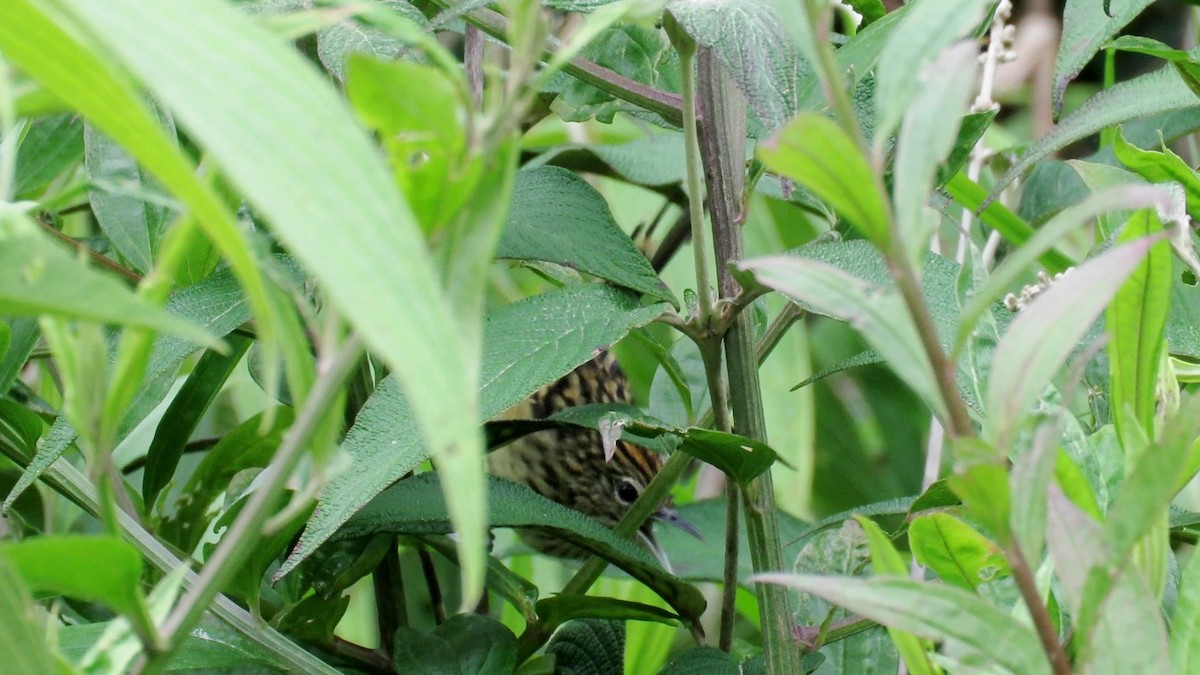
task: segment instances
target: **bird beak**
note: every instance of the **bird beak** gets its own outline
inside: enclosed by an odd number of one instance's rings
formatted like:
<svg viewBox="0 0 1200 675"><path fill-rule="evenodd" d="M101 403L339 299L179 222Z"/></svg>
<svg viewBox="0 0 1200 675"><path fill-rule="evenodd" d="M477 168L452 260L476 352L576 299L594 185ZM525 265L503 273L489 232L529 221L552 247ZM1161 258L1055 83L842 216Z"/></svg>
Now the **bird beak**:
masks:
<svg viewBox="0 0 1200 675"><path fill-rule="evenodd" d="M652 517L654 520L672 525L702 541L704 538L700 531L692 524L686 520L680 517L676 509L672 506L668 505L663 505Z"/></svg>

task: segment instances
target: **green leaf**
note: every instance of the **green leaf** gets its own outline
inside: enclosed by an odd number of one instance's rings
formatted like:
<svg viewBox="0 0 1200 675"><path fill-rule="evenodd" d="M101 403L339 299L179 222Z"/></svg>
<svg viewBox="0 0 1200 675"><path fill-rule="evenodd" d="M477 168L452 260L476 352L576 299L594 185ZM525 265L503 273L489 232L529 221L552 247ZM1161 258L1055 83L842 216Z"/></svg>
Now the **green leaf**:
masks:
<svg viewBox="0 0 1200 675"><path fill-rule="evenodd" d="M433 635L444 640L454 654L458 673L462 675L500 675L511 672L516 668L517 648L516 636L507 628L494 619L473 613L453 616L433 630ZM413 672L406 668L398 668L398 672Z"/></svg>
<svg viewBox="0 0 1200 675"><path fill-rule="evenodd" d="M683 28L699 45L712 49L721 64L745 96L750 107L766 129L772 132L796 113L795 84L799 67L799 56L772 2L743 2L739 0L720 0L700 3L683 0L668 3L667 10Z"/></svg>
<svg viewBox="0 0 1200 675"><path fill-rule="evenodd" d="M983 223L1000 233L1009 243L1019 247L1032 237L1035 232L1031 226L997 200L990 199L986 190L971 180L964 173L959 173L947 182L944 187L948 194L962 206L976 212ZM1061 272L1071 266L1075 261L1058 251L1053 249L1039 255L1039 262L1049 271L1053 273Z"/></svg>
<svg viewBox="0 0 1200 675"><path fill-rule="evenodd" d="M758 155L768 169L795 181L829 204L838 214L851 222L879 247L886 248L890 239L887 201L880 192L870 166L860 148L830 119L814 113L802 112L759 148Z"/></svg>
<svg viewBox="0 0 1200 675"><path fill-rule="evenodd" d="M730 655L714 647L708 646L693 648L674 657L658 675L742 675L743 671Z"/></svg>
<svg viewBox="0 0 1200 675"><path fill-rule="evenodd" d="M15 542L0 543L0 559L6 560L34 592L68 596L84 600L100 602L121 613L141 612L140 580L142 569L142 559L130 544L111 536L60 535L52 537L38 537Z"/></svg>
<svg viewBox="0 0 1200 675"><path fill-rule="evenodd" d="M386 30L364 24L355 18L344 19L323 27L317 33L317 55L326 70L342 81L347 79L348 62L356 55L365 54L377 59L393 61L409 54L408 43L402 37ZM386 6L423 29L427 28L428 22L422 13L413 5L403 2L388 2Z"/></svg>
<svg viewBox="0 0 1200 675"><path fill-rule="evenodd" d="M582 547L616 565L660 595L685 619L694 619L704 610L705 602L698 590L663 571L644 550L631 541L620 537L587 516L544 498L525 486L488 476L489 523L491 527L533 527L548 528L568 542ZM386 532L409 534L446 534L452 531L436 473L428 472L402 481L382 492L346 522L336 533L337 539Z"/></svg>
<svg viewBox="0 0 1200 675"><path fill-rule="evenodd" d="M879 526L867 518L856 515L855 519L864 530L871 550L872 567L876 575L904 576L909 572L905 562L891 541ZM938 672L931 662L928 652L932 650L932 645L925 643L914 635L894 628L888 628L888 634L909 671L915 675L932 675Z"/></svg>
<svg viewBox="0 0 1200 675"><path fill-rule="evenodd" d="M934 513L916 518L909 525L909 541L914 556L919 563L932 569L944 582L974 592L980 585L1009 575L1008 565L998 546L969 525L947 513Z"/></svg>
<svg viewBox="0 0 1200 675"><path fill-rule="evenodd" d="M219 619L206 615L198 627L192 630L184 639L169 661L168 670L217 669L232 669L241 666L262 666L279 669L286 667L262 647L236 632ZM58 630L59 647L70 661L78 662L110 626L111 622L61 626Z"/></svg>
<svg viewBox="0 0 1200 675"><path fill-rule="evenodd" d="M485 583L487 588L509 601L529 623L538 620L538 611L535 606L538 601L539 589L535 584L515 573L494 557L489 557ZM419 538L421 542L456 564L458 559L453 541L446 537L425 536Z"/></svg>
<svg viewBox="0 0 1200 675"><path fill-rule="evenodd" d="M794 301L818 312L849 323L861 332L870 345L884 357L896 374L918 393L936 414L943 415L945 408L930 367L928 356L921 343L914 324L897 292L868 282L823 263L794 256L768 256L742 262L738 266L741 270L751 272L757 282L779 291Z"/></svg>
<svg viewBox="0 0 1200 675"><path fill-rule="evenodd" d="M40 619L36 606L17 569L0 553L0 652L6 655L6 671L16 675L39 675L53 673L68 673L72 671L56 661L47 643L45 619Z"/></svg>
<svg viewBox="0 0 1200 675"><path fill-rule="evenodd" d="M580 284L523 300L495 311L485 319L481 403L484 418L493 418L592 357L597 349L613 344L630 330L656 319L664 310L665 304L640 307L635 296L626 290L596 284ZM351 469L332 479L298 544L275 578L287 574L373 497L429 457L427 446L419 434L412 409L395 376L384 379L360 411L341 448L354 460Z"/></svg>
<svg viewBox="0 0 1200 675"><path fill-rule="evenodd" d="M1193 556L1184 569L1174 613L1171 618L1170 653L1174 673L1186 673L1194 671L1200 663L1200 557Z"/></svg>
<svg viewBox="0 0 1200 675"><path fill-rule="evenodd" d="M779 457L768 445L752 439L731 433L694 427L687 430L679 449L716 467L738 483L744 486L767 470Z"/></svg>
<svg viewBox="0 0 1200 675"><path fill-rule="evenodd" d="M1172 281L1172 255L1168 241L1158 240L1120 288L1106 312L1106 329L1109 335L1110 403L1114 423L1127 455L1132 460L1139 444L1131 440L1134 436L1130 426L1141 429L1148 435L1154 436L1156 408L1156 389ZM1156 215L1149 209L1134 214L1119 234L1119 242L1127 242L1159 233L1163 228Z"/></svg>
<svg viewBox="0 0 1200 675"><path fill-rule="evenodd" d="M1061 585L1059 601L1064 602L1070 614L1078 616L1082 608L1089 576L1094 568L1105 568L1109 561L1101 525L1067 498L1057 486L1051 485L1049 492L1047 514L1047 541L1051 558L1056 566L1056 574Z"/></svg>
<svg viewBox="0 0 1200 675"><path fill-rule="evenodd" d="M128 153L89 123L85 128L85 169L90 182L89 199L97 223L113 247L132 268L144 276L153 266L159 240L169 220L174 217L173 210L165 204L170 202L158 194L160 189ZM163 111L158 111L168 136L173 138L175 131L169 116Z"/></svg>
<svg viewBox="0 0 1200 675"><path fill-rule="evenodd" d="M880 54L877 72L876 114L875 135L878 142L889 137L900 122L911 102L930 79L941 77L937 70L927 75L926 70L941 52L959 39L970 36L981 26L995 4L990 0L921 0L909 10Z"/></svg>
<svg viewBox="0 0 1200 675"><path fill-rule="evenodd" d="M1056 281L1018 314L1002 338L994 355L994 363L999 365L991 372L986 395L986 407L989 417L985 435L998 447L1007 447L1033 403L1073 350L1080 339L1154 243L1150 238L1145 238L1116 248L1081 265Z"/></svg>
<svg viewBox="0 0 1200 675"><path fill-rule="evenodd" d="M1008 474L1004 466L991 463L978 463L949 477L946 483L970 510L971 515L985 525L1003 546L1012 540L1010 520L1012 508L1012 497ZM995 454L995 450L975 439L960 439L954 446L955 457L962 457L970 452ZM974 445L984 446L972 451L967 449Z"/></svg>
<svg viewBox="0 0 1200 675"><path fill-rule="evenodd" d="M400 60L382 60L357 54L348 62L347 96L364 123L379 135L388 154L394 177L412 209L417 222L428 232L439 230L463 207L479 180L483 162L469 155L467 131L462 121L467 116L462 87L439 69ZM421 91L421 96L412 96L413 91Z"/></svg>
<svg viewBox="0 0 1200 675"><path fill-rule="evenodd" d="M229 352L223 355L212 351L205 352L182 387L172 400L157 427L146 454L145 470L143 476L143 497L146 504L153 505L159 493L170 482L187 443L197 426L252 343L251 339L238 335L227 337Z"/></svg>
<svg viewBox="0 0 1200 675"><path fill-rule="evenodd" d="M1064 92L1069 82L1088 64L1099 49L1147 7L1154 0L1127 0L1119 4L1116 14L1109 16L1107 11L1098 11L1095 3L1089 0L1068 0L1064 9L1063 20L1064 32L1055 64L1052 93L1053 111L1056 118L1061 110Z"/></svg>
<svg viewBox="0 0 1200 675"><path fill-rule="evenodd" d="M539 600L537 604L537 613L544 625L548 627L556 627L574 619L593 618L626 621L646 621L679 626L679 617L664 609L643 603L604 597L560 594L550 598Z"/></svg>
<svg viewBox="0 0 1200 675"><path fill-rule="evenodd" d="M930 66L937 75L924 85L905 113L897 141L893 172L895 211L899 230L905 239L906 248L914 253L928 249L929 241L941 219L926 213L926 204L933 188L939 165L946 160L954 146L976 79L978 45L973 42L961 42L942 51Z"/></svg>
<svg viewBox="0 0 1200 675"><path fill-rule="evenodd" d="M454 675L458 673L458 658L454 651L442 636L428 634L412 627L402 626L394 634L392 648L393 666L397 672L411 673L415 675Z"/></svg>
<svg viewBox="0 0 1200 675"><path fill-rule="evenodd" d="M655 298L667 301L678 307L678 302L658 277L645 256L615 222L602 195L576 174L558 167L544 166L518 171L513 191L513 200L508 219L496 251L498 258L548 261L585 272Z"/></svg>
<svg viewBox="0 0 1200 675"><path fill-rule="evenodd" d="M153 329L177 335L200 345L212 347L219 344L212 336L191 322L172 315L137 296L121 281L109 273L85 267L60 244L33 230L35 226L24 217L6 209L0 216L0 228L4 228L0 248L0 313L12 316L33 316L48 315L83 319L103 323Z"/></svg>
<svg viewBox="0 0 1200 675"><path fill-rule="evenodd" d="M1064 147L1109 127L1137 118L1157 113L1188 110L1192 115L1198 107L1196 96L1172 68L1164 68L1117 84L1096 94L1062 120L1049 132L1028 146L1019 159L994 185L989 199L993 199L1009 184L1037 162Z"/></svg>
<svg viewBox="0 0 1200 675"><path fill-rule="evenodd" d="M568 672L577 675L607 675L624 672L625 634L625 622L603 619L580 619L568 623L555 633L546 648L546 653L555 657L555 672Z"/></svg>
<svg viewBox="0 0 1200 675"><path fill-rule="evenodd" d="M57 113L32 120L26 133L17 151L14 188L15 201L35 198L59 175L80 161L83 156L83 119L70 113Z"/></svg>
<svg viewBox="0 0 1200 675"><path fill-rule="evenodd" d="M1188 213L1194 217L1200 216L1200 176L1180 157L1165 147L1159 152L1144 150L1133 145L1126 140L1119 126L1112 140L1112 149L1117 159L1129 169L1151 183L1175 182L1183 186L1186 194Z"/></svg>
<svg viewBox="0 0 1200 675"><path fill-rule="evenodd" d="M879 56L910 9L909 5L901 5L870 24L834 52L838 70L855 85L874 72ZM798 87L798 110L820 110L826 105L820 79L820 70L802 72ZM795 12L795 18L806 17L802 6L790 3L782 3L787 12ZM806 54L806 58L811 62L811 57Z"/></svg>
<svg viewBox="0 0 1200 675"><path fill-rule="evenodd" d="M40 337L40 331L36 319L29 318L25 319L3 319L4 328L0 329L6 333L6 349L0 359L0 392L8 392L25 365Z"/></svg>
<svg viewBox="0 0 1200 675"><path fill-rule="evenodd" d="M482 582L484 554L483 504L470 513L459 507L470 502L470 489L484 469L473 373L467 372L468 359L415 221L370 141L348 114L332 87L305 63L303 57L226 4L206 1L191 6L185 21L172 9L146 0L118 0L103 7L73 0L69 4L120 62L136 74L197 141L322 286L323 294L399 377L412 401L431 454L464 477L448 491L464 550L473 552L464 560L465 598L475 597ZM242 104L249 99L257 102L251 111Z"/></svg>
<svg viewBox="0 0 1200 675"><path fill-rule="evenodd" d="M914 581L909 579L879 577L867 580L845 577L778 574L764 574L753 577L754 581L781 584L825 599L887 626L895 627L929 639L949 642L959 649L986 659L1012 672L1027 675L1050 674L1050 666L1034 631L1003 611L966 591L939 584Z"/></svg>

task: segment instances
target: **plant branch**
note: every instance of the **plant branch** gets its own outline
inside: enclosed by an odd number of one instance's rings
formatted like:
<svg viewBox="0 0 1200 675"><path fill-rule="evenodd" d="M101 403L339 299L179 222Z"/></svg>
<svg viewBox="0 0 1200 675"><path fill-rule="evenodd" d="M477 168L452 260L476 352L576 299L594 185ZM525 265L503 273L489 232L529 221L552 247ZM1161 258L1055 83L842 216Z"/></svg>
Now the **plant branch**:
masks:
<svg viewBox="0 0 1200 675"><path fill-rule="evenodd" d="M1009 562L1013 578L1034 622L1035 628L1055 675L1071 675L1071 667L1069 659L1059 640L1051 618L1037 588L1033 573L1019 545L1015 541L1006 551L1006 557Z"/></svg>
<svg viewBox="0 0 1200 675"><path fill-rule="evenodd" d="M178 646L186 634L197 622L251 552L251 544L258 536L271 514L271 508L283 493L286 483L308 446L308 441L325 418L330 407L336 399L344 379L363 351L361 340L352 334L332 355L319 360L317 367L319 374L294 423L285 436L274 458L261 475L260 485L247 501L241 512L222 538L213 554L206 562L197 580L181 598L160 628L161 639L168 649L143 664L146 672L160 672L166 667L171 649Z"/></svg>
<svg viewBox="0 0 1200 675"><path fill-rule="evenodd" d="M628 102L657 114L673 126L682 124L682 104L680 96L645 85L581 57L573 57L563 68L564 72L590 85ZM464 20L491 37L502 41L506 39L508 22L501 14L482 8L463 14ZM449 9L453 4L448 0L433 0L438 6ZM549 49L543 53L542 59L547 62L553 54Z"/></svg>

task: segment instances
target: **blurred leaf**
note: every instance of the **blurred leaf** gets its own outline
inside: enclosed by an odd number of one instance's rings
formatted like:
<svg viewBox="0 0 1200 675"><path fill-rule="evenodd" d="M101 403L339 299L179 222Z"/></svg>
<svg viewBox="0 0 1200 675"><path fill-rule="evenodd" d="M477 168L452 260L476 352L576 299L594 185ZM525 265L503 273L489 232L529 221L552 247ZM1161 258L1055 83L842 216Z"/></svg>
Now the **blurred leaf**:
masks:
<svg viewBox="0 0 1200 675"><path fill-rule="evenodd" d="M1052 93L1053 111L1056 119L1061 109L1065 90L1068 84L1092 59L1095 54L1115 35L1154 0L1129 0L1119 3L1116 13L1110 16L1106 7L1105 11L1097 11L1095 3L1088 0L1067 0L1063 16L1062 48L1058 52L1055 64Z"/></svg>
<svg viewBox="0 0 1200 675"><path fill-rule="evenodd" d="M1033 228L999 201L990 198L986 190L968 178L965 174L959 173L949 180L944 187L948 194L961 205L979 214L980 221L998 232L1011 244L1019 247L1034 235ZM1051 273L1061 272L1074 264L1073 260L1056 250L1050 250L1039 256L1039 262Z"/></svg>
<svg viewBox="0 0 1200 675"><path fill-rule="evenodd" d="M379 135L388 154L395 179L412 209L417 222L427 232L439 231L462 208L478 183L483 164L478 157L472 157L463 120L466 116L463 88L439 69L409 62L356 55L348 62L347 96L364 123ZM421 91L421 96L412 96L413 91Z"/></svg>
<svg viewBox="0 0 1200 675"><path fill-rule="evenodd" d="M894 186L893 195L897 224L907 249L917 255L929 248L929 241L941 219L927 216L926 206L936 178L939 165L946 161L955 144L963 116L968 112L968 100L975 89L978 45L972 41L964 41L944 49L928 67L937 76L929 79L919 91L904 115L896 145L896 154L893 166Z"/></svg>
<svg viewBox="0 0 1200 675"><path fill-rule="evenodd" d="M15 171L14 195L15 201L37 198L52 180L80 161L84 151L83 134L84 120L72 113L56 113L32 120L27 131L18 148Z"/></svg>
<svg viewBox="0 0 1200 675"><path fill-rule="evenodd" d="M794 118L770 140L760 145L758 156L769 169L795 181L832 206L837 213L851 222L879 247L886 248L890 239L887 202L879 191L869 164L853 140L831 120L819 114L803 112Z"/></svg>
<svg viewBox="0 0 1200 675"><path fill-rule="evenodd" d="M178 336L200 345L212 347L219 344L211 335L190 321L174 316L136 295L121 281L109 273L84 266L57 241L52 241L35 229L25 216L6 210L0 214L1 241L0 252L0 313L12 316L35 316L46 315L75 318L104 323L153 329Z"/></svg>
<svg viewBox="0 0 1200 675"><path fill-rule="evenodd" d="M566 169L548 166L522 170L517 173L508 221L495 253L500 258L548 261L585 272L655 298L670 302L678 308L678 302L654 271L646 257L615 222L602 195L584 180Z"/></svg>
<svg viewBox="0 0 1200 675"><path fill-rule="evenodd" d="M357 54L365 54L377 59L393 61L408 54L408 45L402 37L376 27L364 24L356 18L348 18L321 28L317 34L317 55L325 69L340 80L347 80L348 61ZM428 28L428 21L420 11L408 2L385 2L388 8L423 29Z"/></svg>
<svg viewBox="0 0 1200 675"><path fill-rule="evenodd" d="M625 622L603 619L579 619L568 623L555 633L547 645L546 653L555 656L555 672L568 672L574 675L607 675L624 672L625 634Z"/></svg>
<svg viewBox="0 0 1200 675"><path fill-rule="evenodd" d="M974 592L980 585L1006 576L1010 573L1000 548L969 525L949 514L943 513L934 513L917 517L910 523L908 535L914 558L921 564L932 569L944 582Z"/></svg>
<svg viewBox="0 0 1200 675"><path fill-rule="evenodd" d="M667 10L699 45L712 49L721 64L745 96L750 107L768 131L778 128L796 113L796 96L795 87L799 66L799 56L794 45L787 35L773 2L742 2L738 0L718 0L700 3L683 0L668 3Z"/></svg>
<svg viewBox="0 0 1200 675"><path fill-rule="evenodd" d="M546 499L524 486L488 476L490 527L539 527L552 529L556 536L600 556L624 570L660 595L685 619L694 619L703 611L705 601L696 588L669 575L632 541L620 537L587 516ZM430 472L408 478L385 490L348 520L337 532L337 539L384 532L407 534L448 534L452 530L441 495L441 487L437 474Z"/></svg>
<svg viewBox="0 0 1200 675"><path fill-rule="evenodd" d="M16 675L39 675L57 673L68 673L72 671L56 660L47 643L45 619L39 619L39 613L27 588L22 582L21 576L11 563L0 553L0 652L6 655L6 671Z"/></svg>
<svg viewBox="0 0 1200 675"><path fill-rule="evenodd" d="M697 647L684 652L674 657L658 675L742 675L743 671L730 655L714 647Z"/></svg>
<svg viewBox="0 0 1200 675"><path fill-rule="evenodd" d="M100 602L121 613L141 612L140 580L142 569L142 558L130 544L111 536L58 535L32 538L16 542L0 542L0 555L34 592L68 596L84 600Z"/></svg>
<svg viewBox="0 0 1200 675"><path fill-rule="evenodd" d="M905 630L929 639L952 643L958 649L982 656L1012 672L1027 675L1050 674L1050 666L1033 630L994 606L966 591L939 584L914 581L909 579L881 577L866 580L844 577L779 574L756 574L755 581L780 584L819 596L882 624Z"/></svg>
<svg viewBox="0 0 1200 675"><path fill-rule="evenodd" d="M1184 569L1179 594L1174 612L1171 618L1170 653L1174 672L1179 673L1192 672L1200 662L1200 557L1193 556Z"/></svg>
<svg viewBox="0 0 1200 675"><path fill-rule="evenodd" d="M335 92L300 56L229 5L210 1L192 6L185 22L171 9L145 0L116 0L103 8L73 0L68 4L121 63L128 68L162 101L261 215L271 223L274 232L321 284L324 296L395 372L412 398L422 432L434 457L462 472L462 479L448 491L465 552L464 579L474 591L482 584L484 553L483 504L467 510L483 464L474 374L467 371L468 360L415 220L365 133L353 121ZM252 115L241 102L256 100ZM210 46L219 43L225 47L215 53Z"/></svg>
<svg viewBox="0 0 1200 675"><path fill-rule="evenodd" d="M485 319L481 402L483 418L495 417L534 392L592 358L596 350L614 343L632 329L654 320L665 310L665 303L642 307L629 291L597 284L580 284L529 298L496 310ZM373 497L429 457L407 397L394 376L385 378L360 411L341 448L355 461L351 469L332 479L299 542L276 576L276 580L290 571Z"/></svg>
<svg viewBox="0 0 1200 675"><path fill-rule="evenodd" d="M947 479L947 483L969 509L972 515L986 526L1003 547L1010 543L1012 536L1010 521L1012 496L1007 473L1004 466L988 463L978 463L956 473ZM954 454L958 457L962 456L965 448L973 444L971 439L962 438L954 446ZM990 446L986 451L995 452Z"/></svg>
<svg viewBox="0 0 1200 675"><path fill-rule="evenodd" d="M538 619L537 607L539 592L537 585L515 573L494 557L489 557L485 583L487 588L509 601L513 606L519 610L527 622L532 622ZM458 558L453 542L449 538L433 536L419 537L420 541L451 561L457 562Z"/></svg>
<svg viewBox="0 0 1200 675"><path fill-rule="evenodd" d="M36 319L31 318L19 319L6 318L0 321L3 325L0 329L4 334L5 350L0 358L0 392L7 393L24 367L40 336L40 331Z"/></svg>
<svg viewBox="0 0 1200 675"><path fill-rule="evenodd" d="M1018 314L1000 341L993 361L1004 366L993 369L988 384L986 407L989 417L985 434L999 447L1006 447L1038 396L1073 350L1080 339L1154 243L1150 238L1144 238L1116 248L1090 260L1056 281Z"/></svg>
<svg viewBox="0 0 1200 675"><path fill-rule="evenodd" d="M880 54L899 27L903 25L902 20L910 9L908 5L901 5L864 28L836 50L834 54L838 69L856 84L874 72ZM819 69L802 71L797 88L798 110L820 110L827 106L821 86ZM790 27L795 38L795 22L790 19L806 17L801 5L783 2L780 6L787 13L783 22ZM806 54L806 60L811 63L811 57Z"/></svg>
<svg viewBox="0 0 1200 675"><path fill-rule="evenodd" d="M929 83L923 79L926 69L942 51L961 38L970 37L982 26L993 7L991 0L922 0L909 10L880 54L877 75L877 98L875 133L877 138L886 138L890 136L920 90Z"/></svg>

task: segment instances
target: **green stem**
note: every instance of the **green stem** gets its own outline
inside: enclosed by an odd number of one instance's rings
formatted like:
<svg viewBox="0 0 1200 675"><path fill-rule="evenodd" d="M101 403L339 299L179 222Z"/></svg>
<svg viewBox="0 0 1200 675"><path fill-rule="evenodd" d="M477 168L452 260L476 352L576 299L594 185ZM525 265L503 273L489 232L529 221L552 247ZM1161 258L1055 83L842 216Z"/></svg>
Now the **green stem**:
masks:
<svg viewBox="0 0 1200 675"><path fill-rule="evenodd" d="M144 673L156 673L165 670L170 653L197 622L251 553L253 543L259 536L295 467L308 448L308 441L324 421L341 388L343 380L357 362L363 350L361 339L351 334L333 355L318 363L319 375L293 425L288 431L273 460L260 476L260 485L247 501L241 512L222 538L213 554L206 562L195 584L190 587L164 622L160 630L161 641L167 646L167 650L146 660Z"/></svg>
<svg viewBox="0 0 1200 675"><path fill-rule="evenodd" d="M719 290L722 298L737 298L742 290L732 274L731 265L743 258L743 242L740 221L745 181L745 101L710 50L701 51L699 62L700 87L698 91L707 115L700 131L705 164L712 178L709 197ZM736 433L765 442L767 437L758 367L759 361L750 318L743 312L738 312L724 338L730 400ZM741 489L752 567L756 573L785 570L771 474L768 470ZM780 585L758 584L757 588L767 670L774 675L801 673L800 653L794 642L790 591Z"/></svg>

